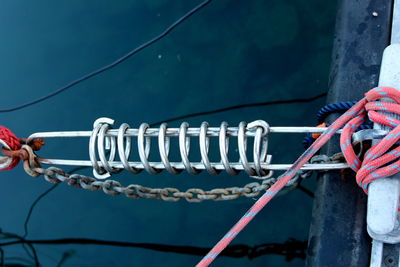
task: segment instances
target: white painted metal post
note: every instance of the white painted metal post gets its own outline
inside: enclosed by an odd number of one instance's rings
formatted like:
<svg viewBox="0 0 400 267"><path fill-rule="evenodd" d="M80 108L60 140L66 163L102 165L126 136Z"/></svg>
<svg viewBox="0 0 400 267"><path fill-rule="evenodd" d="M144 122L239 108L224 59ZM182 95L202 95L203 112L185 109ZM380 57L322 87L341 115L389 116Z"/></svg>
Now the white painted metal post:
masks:
<svg viewBox="0 0 400 267"><path fill-rule="evenodd" d="M368 232L373 239L370 267L382 266L384 243L396 244L400 243L399 215L398 209L400 193L400 175L394 175L393 177L383 178L371 183L368 189L369 191L367 211L367 218ZM391 45L385 49L382 60L379 82L379 86L390 86L400 90L400 7L399 0L394 0L391 39ZM385 128L375 124L373 128L377 129ZM397 257L400 265L400 253Z"/></svg>
<svg viewBox="0 0 400 267"><path fill-rule="evenodd" d="M368 232L373 239L386 243L390 243L392 244L400 242L400 233L398 229L398 213L397 209L400 193L400 175L396 175L389 178L382 178L369 184L368 207L367 216ZM396 88L400 88L400 44L392 44L385 49L383 56L380 75L379 84L381 86L388 86ZM375 124L374 129L384 129L382 125Z"/></svg>

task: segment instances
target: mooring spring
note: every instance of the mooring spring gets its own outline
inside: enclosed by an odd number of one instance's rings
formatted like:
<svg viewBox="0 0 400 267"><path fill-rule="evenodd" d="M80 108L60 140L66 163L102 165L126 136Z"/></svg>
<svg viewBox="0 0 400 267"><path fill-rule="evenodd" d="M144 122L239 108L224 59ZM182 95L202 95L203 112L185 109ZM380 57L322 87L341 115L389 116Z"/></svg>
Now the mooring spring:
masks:
<svg viewBox="0 0 400 267"><path fill-rule="evenodd" d="M264 179L272 176L272 171L263 169L261 164L270 162L271 156L267 155L269 126L265 121L258 120L251 123L241 122L238 127L229 128L227 122L222 122L220 127L209 127L208 122L203 122L200 128L189 128L188 122L183 122L179 128L168 128L167 124L163 123L157 128L152 128L146 123L142 123L138 129L132 129L128 124L124 123L119 127L117 136L107 134L114 124L114 120L107 118L99 118L94 122L94 126L89 143L89 155L95 177L99 179L104 179L124 169L136 174L144 169L151 174L156 174L165 169L172 174L178 174L185 170L191 174L198 174L204 169L214 176L224 170L231 175L237 175L243 169L251 176L255 176ZM211 137L218 137L221 162L210 162L209 155ZM171 143L171 137L178 137L181 162L172 162L168 159ZM200 163L190 162L189 156L192 137L198 137L201 159ZM237 137L239 156L239 162L232 163L228 158L229 143L231 137ZM157 137L159 153L162 162L150 162L151 137ZM129 158L132 153L132 137L137 137L137 146L140 162L130 162ZM253 155L253 162L249 162L247 155L247 140L250 136L254 138ZM117 153L123 168L113 167ZM242 169L236 168L241 165Z"/></svg>

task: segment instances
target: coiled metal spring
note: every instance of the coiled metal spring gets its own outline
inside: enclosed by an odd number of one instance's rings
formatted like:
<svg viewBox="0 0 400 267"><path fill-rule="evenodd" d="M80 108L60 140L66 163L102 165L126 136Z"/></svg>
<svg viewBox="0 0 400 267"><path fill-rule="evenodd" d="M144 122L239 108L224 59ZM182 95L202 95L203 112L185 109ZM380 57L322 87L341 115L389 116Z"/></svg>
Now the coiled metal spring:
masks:
<svg viewBox="0 0 400 267"><path fill-rule="evenodd" d="M178 174L185 170L191 174L197 174L206 169L210 174L215 175L224 170L231 175L236 175L242 170L246 171L248 175L264 179L272 176L272 171L263 169L261 164L270 162L271 156L267 155L269 126L265 121L259 120L249 123L241 122L238 127L228 127L227 122L222 122L220 127L209 127L208 122L203 122L200 128L189 128L189 124L184 122L177 128L168 128L166 123L161 124L159 128L151 128L147 123L142 123L138 129L133 129L124 122L119 128L116 134L112 128L114 120L107 118L100 118L95 121L89 144L89 155L95 178L104 179L125 169L135 174L145 169L149 174L156 174L165 169L172 174ZM220 162L210 162L209 158L210 142L211 137L219 138ZM178 137L181 162L170 162L169 157L171 137ZM198 137L201 157L201 162L190 162L189 156L192 137ZM228 158L229 143L230 137L237 137L237 142L240 162L230 162ZM152 138L157 137L159 153L162 162L149 162ZM137 137L137 146L140 162L129 162L132 149L132 137ZM253 153L253 162L249 162L247 155L247 140L250 137L254 138ZM114 161L118 153L120 162Z"/></svg>

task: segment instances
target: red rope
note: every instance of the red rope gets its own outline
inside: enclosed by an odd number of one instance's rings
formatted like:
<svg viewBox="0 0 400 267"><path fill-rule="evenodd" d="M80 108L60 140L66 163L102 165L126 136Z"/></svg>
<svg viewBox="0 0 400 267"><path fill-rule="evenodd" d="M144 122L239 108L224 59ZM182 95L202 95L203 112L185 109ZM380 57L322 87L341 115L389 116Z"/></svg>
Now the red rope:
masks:
<svg viewBox="0 0 400 267"><path fill-rule="evenodd" d="M375 111L387 111L400 114L400 94L398 90L388 87L379 87L366 92L366 97L362 99L340 117L324 132L315 141L294 163L284 174L280 176L277 182L269 189L263 195L212 249L198 264L199 267L208 266L226 247L255 216L294 176L300 169L334 134L339 129L346 124L343 132L341 136L341 148L346 160L353 170L357 171L357 182L367 193L367 187L370 182L381 177L388 177L400 171L400 160L394 161L400 157L400 146L392 150L385 154L400 138L400 121L390 117L378 113ZM372 121L392 127L395 127L388 135L377 144L367 151L363 163L356 155L351 145L351 136L357 127L362 124L368 111L369 117ZM397 104L375 101L384 97L388 97L395 101Z"/></svg>
<svg viewBox="0 0 400 267"><path fill-rule="evenodd" d="M400 160L396 160L400 157L400 146L391 149L400 138L400 121L376 111L385 111L397 114L400 114L400 96L398 90L390 87L380 87L369 91L366 96L367 103L364 110L360 112L358 116L349 121L346 125L340 139L342 151L347 161L352 169L357 172L356 179L358 184L367 194L367 188L369 183L381 177L389 177L400 171ZM354 132L356 128L362 124L367 114L370 120L376 123L385 125L393 129L382 140L371 147L365 154L363 159L358 158L350 144L351 136ZM375 101L383 97L389 97L397 103L391 103Z"/></svg>
<svg viewBox="0 0 400 267"><path fill-rule="evenodd" d="M19 140L14 133L13 133L7 128L3 126L0 126L0 140L4 141L10 148L12 150L17 150L21 148L21 145ZM18 164L19 160L19 158L17 157L13 157L13 159L9 167L2 169L0 169L1 170L8 170L12 169Z"/></svg>

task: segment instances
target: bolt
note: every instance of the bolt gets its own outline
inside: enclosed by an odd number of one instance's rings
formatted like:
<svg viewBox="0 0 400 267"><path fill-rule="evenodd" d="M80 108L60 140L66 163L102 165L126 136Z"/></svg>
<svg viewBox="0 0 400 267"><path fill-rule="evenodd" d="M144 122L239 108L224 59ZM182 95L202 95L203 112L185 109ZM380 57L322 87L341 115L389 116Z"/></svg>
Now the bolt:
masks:
<svg viewBox="0 0 400 267"><path fill-rule="evenodd" d="M390 255L386 257L385 256L384 263L389 266L393 266L395 264L395 260L393 256Z"/></svg>

